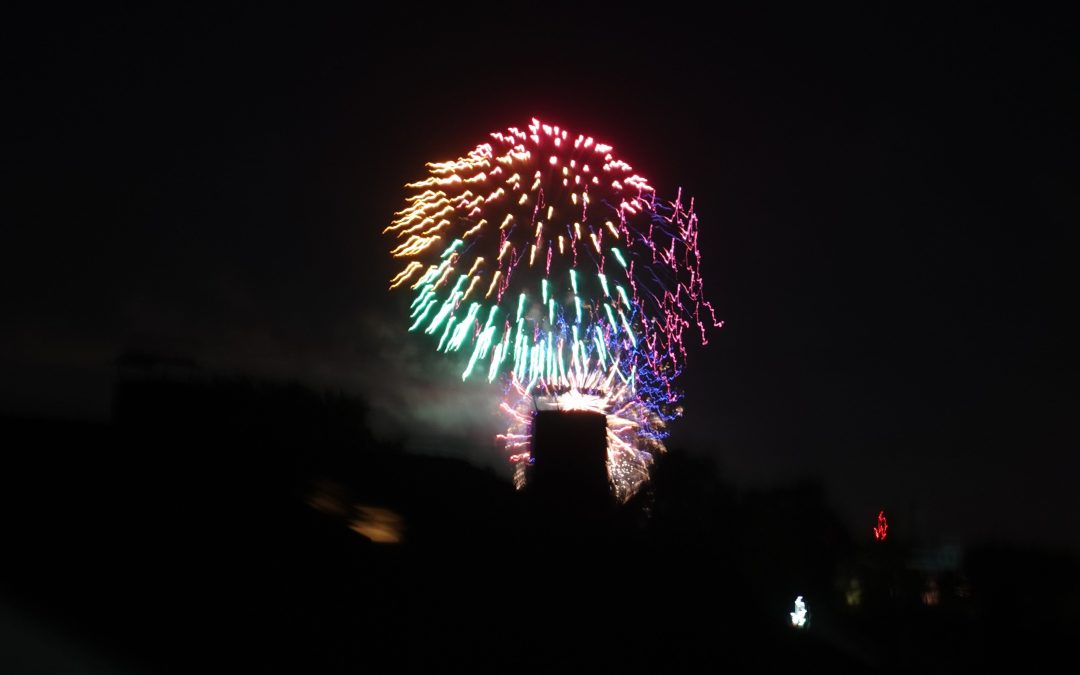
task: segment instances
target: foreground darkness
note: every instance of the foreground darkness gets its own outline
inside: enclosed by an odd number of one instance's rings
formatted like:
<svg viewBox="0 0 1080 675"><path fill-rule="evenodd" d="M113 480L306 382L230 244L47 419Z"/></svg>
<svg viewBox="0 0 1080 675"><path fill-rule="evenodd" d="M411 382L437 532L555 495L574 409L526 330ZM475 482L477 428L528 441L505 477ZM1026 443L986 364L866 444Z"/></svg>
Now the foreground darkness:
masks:
<svg viewBox="0 0 1080 675"><path fill-rule="evenodd" d="M930 546L897 515L884 544L872 541L872 513L863 532L846 532L819 486L805 482L766 492L735 493L708 462L674 448L658 465L652 487L622 509L581 518L514 491L506 479L456 460L411 456L370 437L359 401L298 386L235 378L147 376L139 372L116 381L113 422L100 424L8 418L0 420L6 467L0 474L5 551L0 578L0 671L14 673L54 667L67 672L566 672L666 672L670 671L769 672L808 667L815 672L971 671L996 665L1064 669L1080 623L1077 561L1064 553L986 546L968 546L955 566L914 563ZM796 595L807 598L810 628L794 632L787 617ZM851 604L852 578L859 581L858 605Z"/></svg>

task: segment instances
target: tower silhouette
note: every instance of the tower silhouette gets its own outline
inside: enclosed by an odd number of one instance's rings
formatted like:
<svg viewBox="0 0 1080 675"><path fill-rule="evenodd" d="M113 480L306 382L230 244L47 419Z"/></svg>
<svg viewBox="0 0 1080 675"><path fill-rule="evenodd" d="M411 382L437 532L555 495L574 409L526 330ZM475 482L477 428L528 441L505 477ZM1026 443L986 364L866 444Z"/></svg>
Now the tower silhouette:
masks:
<svg viewBox="0 0 1080 675"><path fill-rule="evenodd" d="M534 413L532 424L532 453L531 464L528 470L527 489L539 506L549 511L579 515L601 513L611 508L613 500L609 484L607 464L607 436L606 417L600 413L584 411L541 410Z"/></svg>

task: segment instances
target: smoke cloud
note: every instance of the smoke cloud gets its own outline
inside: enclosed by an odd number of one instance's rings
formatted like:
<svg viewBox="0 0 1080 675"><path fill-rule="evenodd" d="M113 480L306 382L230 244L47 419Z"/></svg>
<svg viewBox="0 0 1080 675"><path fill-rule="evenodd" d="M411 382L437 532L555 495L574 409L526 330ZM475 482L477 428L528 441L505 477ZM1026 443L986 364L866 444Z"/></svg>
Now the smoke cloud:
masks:
<svg viewBox="0 0 1080 675"><path fill-rule="evenodd" d="M421 453L460 456L478 464L509 470L501 445L494 437L507 429L506 418L499 410L502 391L498 383L486 384L473 379L463 383L461 376L466 356L437 354L425 336L408 333L401 320L390 319L380 314L369 314L367 318L366 351L373 356L364 363L358 374L358 385L371 410L370 426L377 437L402 441L409 450Z"/></svg>

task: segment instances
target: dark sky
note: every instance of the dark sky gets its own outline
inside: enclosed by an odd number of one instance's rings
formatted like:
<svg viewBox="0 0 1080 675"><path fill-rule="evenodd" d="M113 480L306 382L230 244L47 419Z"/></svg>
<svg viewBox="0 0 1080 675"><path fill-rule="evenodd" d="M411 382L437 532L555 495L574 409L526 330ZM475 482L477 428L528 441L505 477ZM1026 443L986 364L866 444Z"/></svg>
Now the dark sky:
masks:
<svg viewBox="0 0 1080 675"><path fill-rule="evenodd" d="M913 15L905 4L829 12L706 15L690 8L657 14L550 4L510 6L488 14L463 15L451 3L431 14L412 7L394 17L357 7L352 14L131 8L95 14L50 13L15 18L6 25L9 197L0 239L0 412L107 418L112 361L125 348L184 355L215 369L303 379L411 407L439 433L475 438L473 460L499 462L480 419L458 424L447 401L463 393L420 380L387 395L386 367L420 352L397 331L400 301L384 291L392 267L381 231L425 161L459 156L493 131L538 117L603 138L665 193L681 187L697 199L707 289L726 324L705 348L693 350L684 379L686 418L676 424L671 445L714 456L728 479L746 488L809 475L824 481L835 504L853 525L870 527L880 506L905 514L930 534L1080 545L1073 338L1077 209L1077 25L1060 16L967 10Z"/></svg>

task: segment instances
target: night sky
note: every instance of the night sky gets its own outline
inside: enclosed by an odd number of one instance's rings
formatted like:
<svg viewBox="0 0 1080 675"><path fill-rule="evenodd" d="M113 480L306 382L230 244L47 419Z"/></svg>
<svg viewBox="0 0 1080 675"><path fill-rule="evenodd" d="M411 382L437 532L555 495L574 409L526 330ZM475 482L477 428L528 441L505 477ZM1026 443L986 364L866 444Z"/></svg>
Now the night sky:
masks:
<svg viewBox="0 0 1080 675"><path fill-rule="evenodd" d="M666 195L681 187L697 200L707 291L725 324L704 348L693 348L683 380L686 412L668 446L714 457L725 479L744 489L808 477L820 480L850 526L870 528L879 507L901 514L928 536L1080 546L1073 333L1078 186L1075 23L1050 15L961 11L912 15L906 5L823 12L706 15L689 9L656 14L545 4L466 16L452 3L432 14L413 9L394 17L358 8L351 14L130 8L97 14L48 14L12 19L7 27L7 214L0 232L0 413L107 420L115 357L130 349L192 358L213 372L240 372L343 389L368 398L379 434L411 433L417 450L449 449L482 464L502 464L489 432L498 426L491 392L478 384L463 388L429 359L429 346L407 337L402 298L387 293L390 240L380 234L427 161L458 157L492 132L536 117L602 138Z"/></svg>

